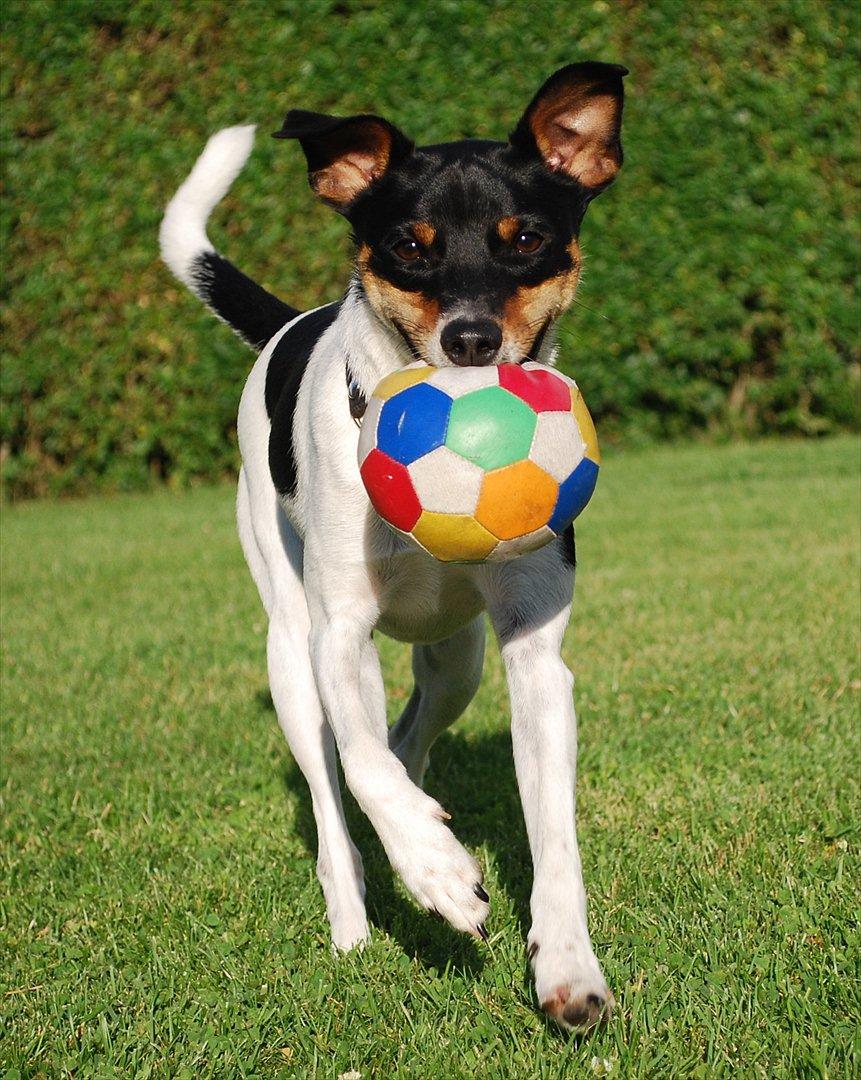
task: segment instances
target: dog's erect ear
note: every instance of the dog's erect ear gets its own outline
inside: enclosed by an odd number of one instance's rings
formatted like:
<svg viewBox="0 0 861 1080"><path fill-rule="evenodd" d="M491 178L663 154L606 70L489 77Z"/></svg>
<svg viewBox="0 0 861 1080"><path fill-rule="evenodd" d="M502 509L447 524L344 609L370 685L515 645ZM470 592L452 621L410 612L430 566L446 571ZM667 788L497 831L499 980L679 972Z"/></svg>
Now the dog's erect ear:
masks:
<svg viewBox="0 0 861 1080"><path fill-rule="evenodd" d="M613 181L622 164L621 125L623 105L623 77L629 72L623 66L596 62L583 62L564 67L549 78L533 99L510 138L513 147L527 156L538 154L549 169L574 179L595 196Z"/></svg>
<svg viewBox="0 0 861 1080"><path fill-rule="evenodd" d="M273 137L282 139L293 138L298 139L306 156L311 187L319 197L341 211L346 211L359 195L390 168L413 152L413 143L389 122L378 116L364 115L342 118L300 110L291 110L286 117L283 126Z"/></svg>

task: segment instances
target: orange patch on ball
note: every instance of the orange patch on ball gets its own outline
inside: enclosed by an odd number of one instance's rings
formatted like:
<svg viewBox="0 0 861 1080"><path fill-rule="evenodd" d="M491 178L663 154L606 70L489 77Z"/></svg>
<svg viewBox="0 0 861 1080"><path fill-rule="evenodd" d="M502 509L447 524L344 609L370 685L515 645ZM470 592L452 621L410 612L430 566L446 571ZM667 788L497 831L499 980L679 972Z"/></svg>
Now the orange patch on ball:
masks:
<svg viewBox="0 0 861 1080"><path fill-rule="evenodd" d="M488 473L483 483L475 518L498 538L506 540L521 536L539 528L546 523L552 515L558 494L558 486L555 480L530 461L524 460Z"/></svg>

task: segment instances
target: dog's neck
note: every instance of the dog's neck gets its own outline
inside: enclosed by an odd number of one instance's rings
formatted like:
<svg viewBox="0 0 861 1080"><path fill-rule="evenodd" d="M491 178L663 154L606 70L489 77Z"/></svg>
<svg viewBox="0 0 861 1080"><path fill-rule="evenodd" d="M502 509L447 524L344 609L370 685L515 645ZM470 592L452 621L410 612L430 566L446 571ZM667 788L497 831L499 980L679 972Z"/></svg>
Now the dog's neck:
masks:
<svg viewBox="0 0 861 1080"><path fill-rule="evenodd" d="M364 295L358 281L354 280L348 289L342 305L339 321L343 326L343 336L346 364L351 376L367 400L382 378L414 362L416 358L399 332L376 313ZM534 359L552 367L556 364L558 349L555 338L555 326L551 324Z"/></svg>

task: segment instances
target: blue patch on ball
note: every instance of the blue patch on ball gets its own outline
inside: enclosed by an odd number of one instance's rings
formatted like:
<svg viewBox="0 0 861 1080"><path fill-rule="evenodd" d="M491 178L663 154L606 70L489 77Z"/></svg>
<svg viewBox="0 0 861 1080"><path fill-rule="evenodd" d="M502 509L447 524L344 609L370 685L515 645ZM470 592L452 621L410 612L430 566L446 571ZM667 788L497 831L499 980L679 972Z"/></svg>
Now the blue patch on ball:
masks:
<svg viewBox="0 0 861 1080"><path fill-rule="evenodd" d="M560 486L556 506L548 525L554 532L561 533L577 517L588 502L596 486L599 469L598 465L588 458L584 458L577 467Z"/></svg>
<svg viewBox="0 0 861 1080"><path fill-rule="evenodd" d="M407 388L386 401L381 410L377 428L377 447L389 456L402 464L407 465L444 444L453 399L434 387L423 384L418 384Z"/></svg>

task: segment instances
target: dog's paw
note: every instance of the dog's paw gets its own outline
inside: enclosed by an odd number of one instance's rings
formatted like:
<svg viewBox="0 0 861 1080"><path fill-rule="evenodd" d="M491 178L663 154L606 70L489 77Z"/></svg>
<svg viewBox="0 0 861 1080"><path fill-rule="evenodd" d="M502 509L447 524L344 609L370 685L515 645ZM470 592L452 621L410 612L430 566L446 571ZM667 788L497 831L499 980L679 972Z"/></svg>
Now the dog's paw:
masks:
<svg viewBox="0 0 861 1080"><path fill-rule="evenodd" d="M541 1002L541 1009L565 1030L582 1033L610 1019L615 1003L613 996L605 986L596 987L586 983L578 982L557 987L552 996Z"/></svg>
<svg viewBox="0 0 861 1080"><path fill-rule="evenodd" d="M389 831L388 836L381 835L391 862L412 895L423 908L440 916L456 929L486 940L487 934L484 926L489 910L489 898L482 884L482 873L478 862L463 847L444 823L448 816L434 800L422 795L420 802L401 815L397 827Z"/></svg>
<svg viewBox="0 0 861 1080"><path fill-rule="evenodd" d="M545 944L537 937L532 937L528 952L535 974L536 991L541 1010L566 1030L581 1033L609 1020L616 1004L589 946L554 945L549 941Z"/></svg>

